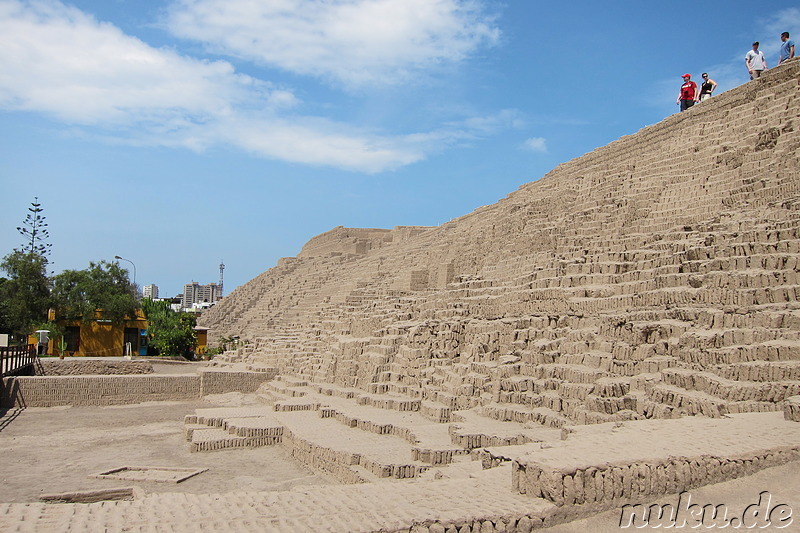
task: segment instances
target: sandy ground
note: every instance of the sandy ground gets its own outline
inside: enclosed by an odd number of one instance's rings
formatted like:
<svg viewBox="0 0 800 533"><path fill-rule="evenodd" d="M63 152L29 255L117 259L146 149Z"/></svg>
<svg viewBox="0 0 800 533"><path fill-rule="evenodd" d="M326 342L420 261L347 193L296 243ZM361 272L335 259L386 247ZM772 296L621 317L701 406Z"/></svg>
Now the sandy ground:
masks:
<svg viewBox="0 0 800 533"><path fill-rule="evenodd" d="M204 401L186 402L153 402L127 406L30 408L5 412L0 419L0 447L3 451L0 467L0 502L34 502L43 494L138 486L146 493L184 492L202 494L241 491L280 491L302 486L335 484L332 480L308 470L288 458L280 446L201 453L189 453L183 437L183 417L195 409L243 403L244 398L222 395ZM693 504L726 504L730 516L739 515L748 505L759 502L759 492L766 490L771 493L771 506L787 504L795 515L791 525L780 531L800 531L800 461L760 472L752 476L690 491ZM91 474L121 466L154 466L210 468L205 472L181 483L133 482L90 478ZM600 533L619 531L620 509L544 530L548 533L567 533L589 531ZM676 504L679 498L674 495L643 503Z"/></svg>
<svg viewBox="0 0 800 533"><path fill-rule="evenodd" d="M31 408L5 411L0 419L0 448L2 455L0 466L0 502L32 502L45 494L139 486L146 492L180 492L203 493L239 490L284 490L303 484L331 484L330 480L305 468L288 458L281 447L229 450L201 453L190 453L183 436L183 417L198 408L221 406L207 401L189 402L154 402L123 406ZM140 482L89 478L90 475L121 466L154 466L208 468L208 471L180 483Z"/></svg>
<svg viewBox="0 0 800 533"><path fill-rule="evenodd" d="M248 491L284 491L295 488L337 484L332 479L308 469L289 458L281 446L251 449L243 448L212 452L190 453L184 437L184 416L201 408L230 407L260 403L255 396L231 393L188 402L152 402L125 406L32 408L0 411L0 503L36 502L41 495L93 490L138 487L144 493L169 493L218 494ZM779 531L800 531L800 461L779 467L768 469L751 476L690 491L693 504L726 504L730 516L739 516L748 505L758 503L761 491L770 491L771 507L781 504L789 506L793 515L793 523ZM91 478L93 474L125 466L179 467L208 470L181 483L161 483L153 481L132 481ZM540 531L551 533L593 532L603 533L620 531L620 508ZM155 366L156 373L184 373L194 369L193 365L159 364ZM709 432L705 439L723 448L727 445L722 434L714 434L714 424L707 421ZM642 504L677 504L679 495L672 495ZM578 428L573 440L583 432L590 433L598 428ZM34 525L37 530L47 530L45 523ZM480 486L479 498L483 498L484 487ZM751 429L760 433L755 423Z"/></svg>

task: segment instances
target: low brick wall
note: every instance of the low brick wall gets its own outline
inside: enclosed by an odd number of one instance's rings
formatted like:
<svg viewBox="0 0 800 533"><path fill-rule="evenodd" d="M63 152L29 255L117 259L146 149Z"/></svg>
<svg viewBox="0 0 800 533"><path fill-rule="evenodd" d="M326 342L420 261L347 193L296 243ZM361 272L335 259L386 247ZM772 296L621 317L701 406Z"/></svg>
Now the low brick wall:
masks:
<svg viewBox="0 0 800 533"><path fill-rule="evenodd" d="M793 396L793 397L786 399L784 403L784 418L787 420L791 420L796 422L800 422L800 396Z"/></svg>
<svg viewBox="0 0 800 533"><path fill-rule="evenodd" d="M3 382L2 407L47 407L68 405L79 406L99 406L137 403L147 401L186 400L200 398L201 387L199 375L149 375L38 376L32 377L5 378Z"/></svg>
<svg viewBox="0 0 800 533"><path fill-rule="evenodd" d="M36 376L93 375L115 375L148 374L153 373L153 364L149 361L133 361L124 359L116 360L68 359L63 360L46 358L40 358L36 368Z"/></svg>
<svg viewBox="0 0 800 533"><path fill-rule="evenodd" d="M230 371L210 369L201 369L199 372L202 377L201 384L201 395L217 394L221 394L234 391L238 392L247 393L255 392L263 383L272 380L278 371L271 372L251 371Z"/></svg>
<svg viewBox="0 0 800 533"><path fill-rule="evenodd" d="M558 505L605 504L615 505L620 501L635 501L644 497L652 497L679 493L683 491L752 474L760 470L800 459L800 445L743 454L736 457L716 457L708 455L692 457L673 457L661 461L598 465L579 469L554 469L535 463L525 463L513 462L512 477L513 490L537 498L543 498Z"/></svg>
<svg viewBox="0 0 800 533"><path fill-rule="evenodd" d="M97 406L130 404L151 401L177 401L198 399L207 394L217 394L231 392L254 392L263 382L273 378L269 372L214 372L191 374L94 375L13 377L3 379L0 394L0 407L48 407L69 405L76 406Z"/></svg>

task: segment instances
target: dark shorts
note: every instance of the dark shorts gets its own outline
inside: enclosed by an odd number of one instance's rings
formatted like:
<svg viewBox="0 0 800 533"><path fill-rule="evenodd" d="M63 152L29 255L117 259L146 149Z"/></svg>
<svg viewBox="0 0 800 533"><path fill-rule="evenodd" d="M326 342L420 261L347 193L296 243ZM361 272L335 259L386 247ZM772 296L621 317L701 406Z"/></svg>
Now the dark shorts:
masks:
<svg viewBox="0 0 800 533"><path fill-rule="evenodd" d="M694 100L680 100L680 111L684 111L689 108L693 106L695 102Z"/></svg>

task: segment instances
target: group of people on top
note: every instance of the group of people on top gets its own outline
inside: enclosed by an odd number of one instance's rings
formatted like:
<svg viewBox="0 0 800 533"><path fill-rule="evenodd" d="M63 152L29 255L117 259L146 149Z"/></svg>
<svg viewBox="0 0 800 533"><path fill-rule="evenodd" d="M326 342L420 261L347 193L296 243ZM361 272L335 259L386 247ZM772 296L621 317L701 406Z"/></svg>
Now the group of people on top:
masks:
<svg viewBox="0 0 800 533"><path fill-rule="evenodd" d="M698 93L697 84L691 80L691 74L683 74L683 82L676 102L680 107L680 111L685 111L696 103L710 98L717 86L716 82L710 78L706 72L702 74L703 82ZM745 56L745 64L748 70L751 80L759 78L763 72L768 69L765 56L759 49L759 42L755 41L751 49ZM784 31L781 35L781 43L778 65L795 57L795 42L789 39L789 33Z"/></svg>

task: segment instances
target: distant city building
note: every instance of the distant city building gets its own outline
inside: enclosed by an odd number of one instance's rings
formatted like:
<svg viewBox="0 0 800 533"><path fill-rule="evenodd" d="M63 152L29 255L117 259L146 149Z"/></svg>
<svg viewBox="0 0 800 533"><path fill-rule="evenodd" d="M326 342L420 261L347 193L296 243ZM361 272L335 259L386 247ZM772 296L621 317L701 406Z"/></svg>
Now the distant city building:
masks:
<svg viewBox="0 0 800 533"><path fill-rule="evenodd" d="M143 287L142 292L143 298L150 298L154 300L159 298L159 291L158 286L154 284L150 284Z"/></svg>
<svg viewBox="0 0 800 533"><path fill-rule="evenodd" d="M184 290L181 302L181 308L188 309L195 307L195 304L204 304L211 305L220 299L220 293L218 284L214 283L203 285L193 281L189 284L184 285Z"/></svg>

